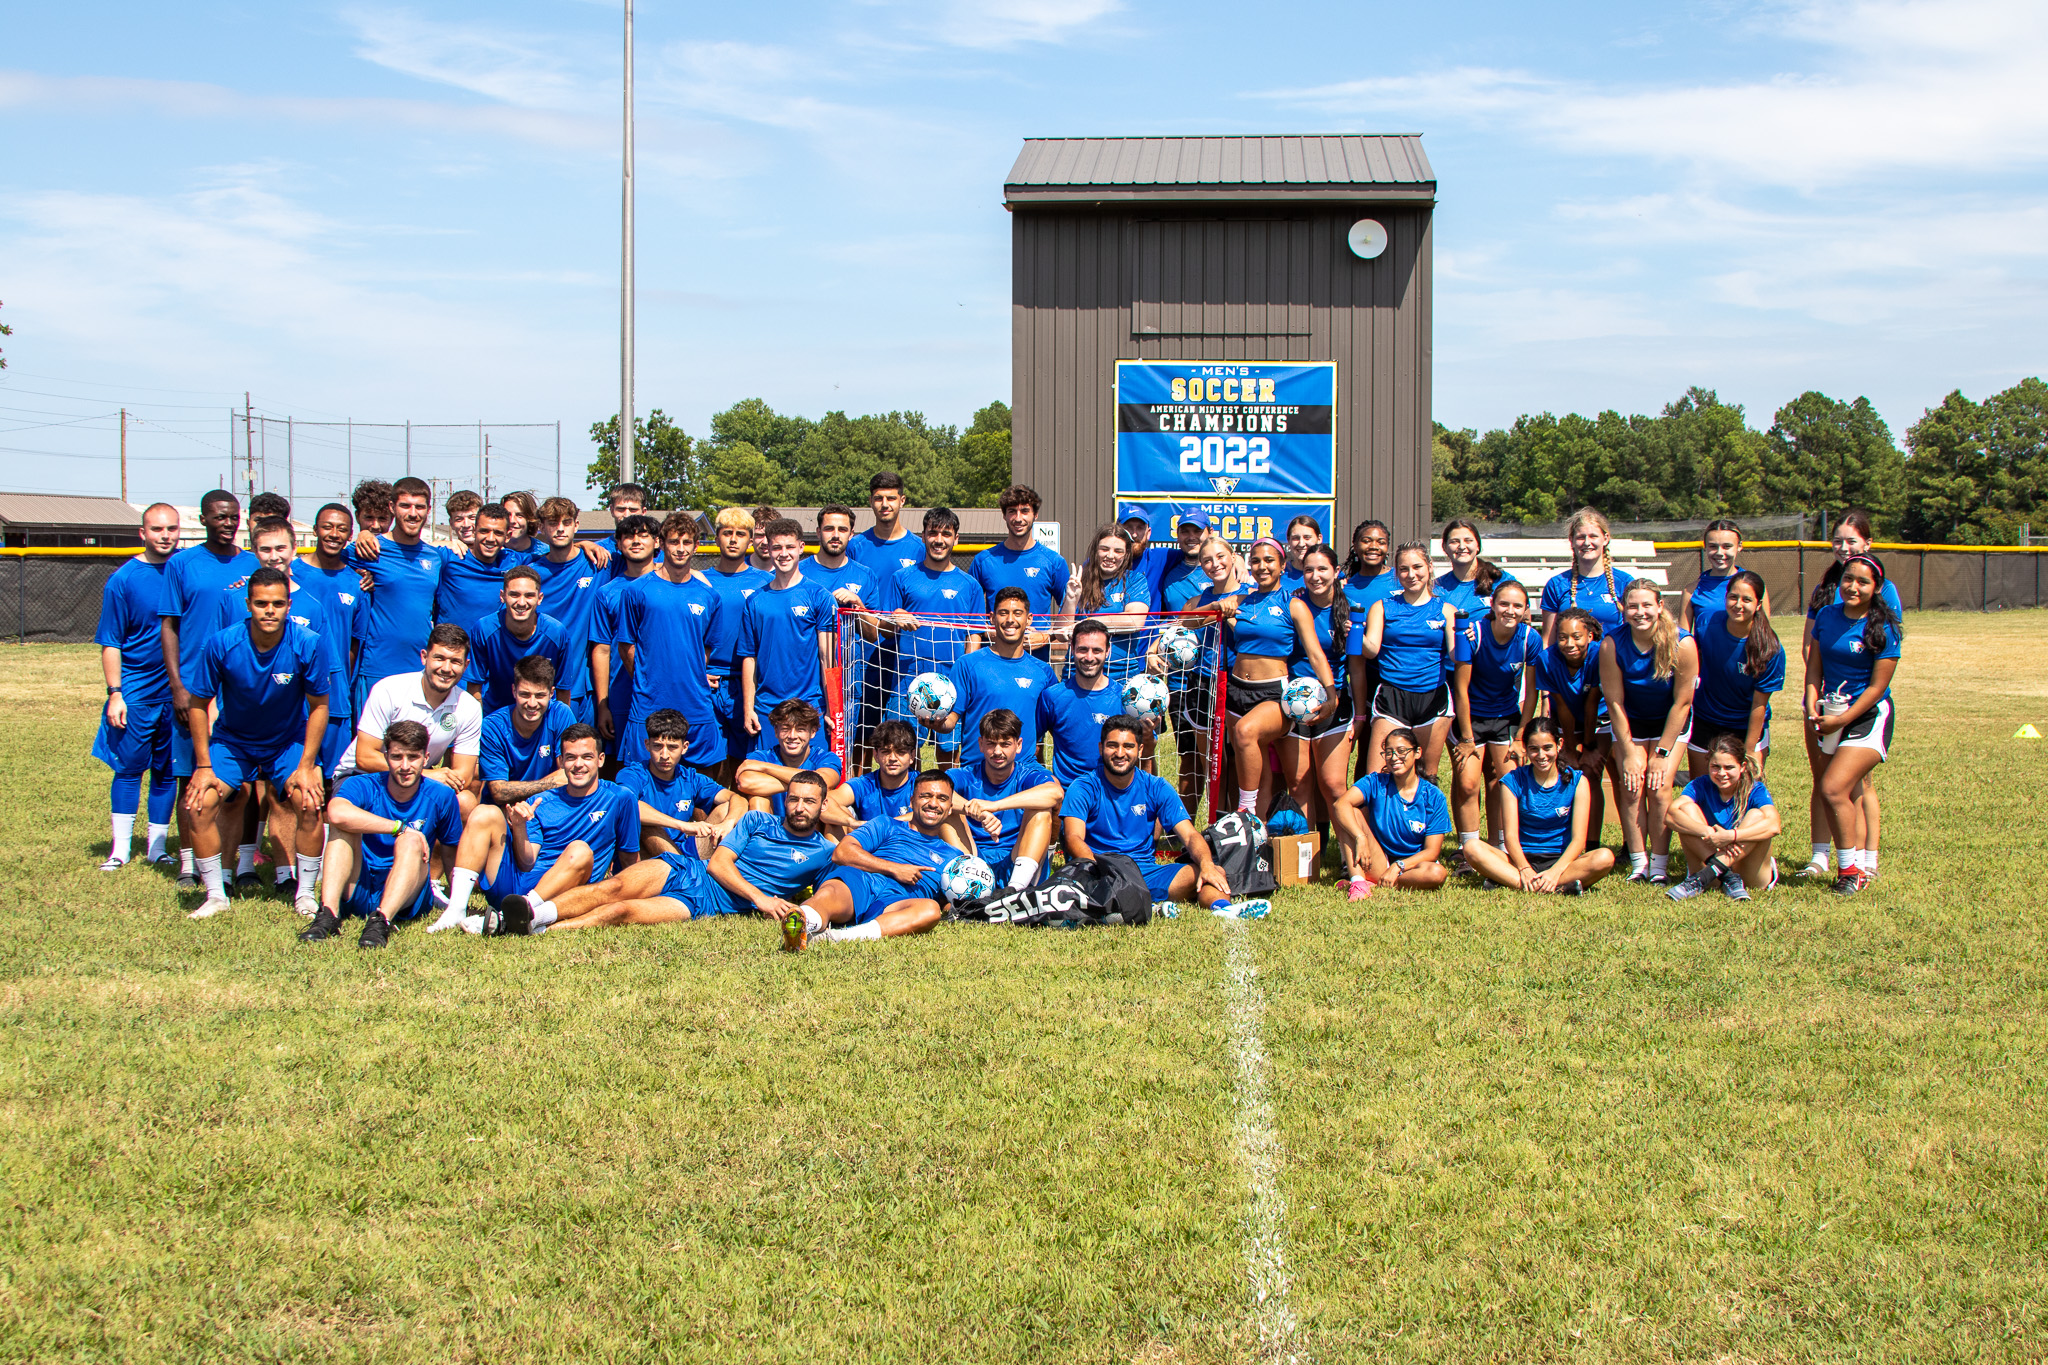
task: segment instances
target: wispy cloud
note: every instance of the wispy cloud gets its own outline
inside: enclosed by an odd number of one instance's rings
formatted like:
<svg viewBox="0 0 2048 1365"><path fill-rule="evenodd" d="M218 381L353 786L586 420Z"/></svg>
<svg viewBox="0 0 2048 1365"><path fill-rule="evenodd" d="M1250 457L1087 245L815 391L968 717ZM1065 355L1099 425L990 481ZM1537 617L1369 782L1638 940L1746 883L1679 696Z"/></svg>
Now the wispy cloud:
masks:
<svg viewBox="0 0 2048 1365"><path fill-rule="evenodd" d="M592 111L596 93L593 70L601 61L594 52L579 52L580 44L565 41L558 35L527 35L504 29L424 20L404 11L350 8L340 16L358 32L357 55L367 61L419 79L444 84L519 108ZM615 81L617 59L610 74Z"/></svg>

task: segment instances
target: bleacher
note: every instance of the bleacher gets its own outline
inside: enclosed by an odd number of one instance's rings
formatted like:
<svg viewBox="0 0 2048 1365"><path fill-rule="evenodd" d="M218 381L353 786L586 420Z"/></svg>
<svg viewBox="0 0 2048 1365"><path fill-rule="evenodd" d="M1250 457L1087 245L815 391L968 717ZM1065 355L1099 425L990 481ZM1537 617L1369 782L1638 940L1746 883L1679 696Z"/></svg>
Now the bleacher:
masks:
<svg viewBox="0 0 2048 1365"><path fill-rule="evenodd" d="M1485 540L1482 556L1492 561L1528 587L1533 598L1540 598L1543 586L1552 576L1569 571L1572 564L1571 547L1567 539L1527 539L1499 537ZM1690 584L1674 589L1669 585L1669 559L1659 558L1653 541L1615 538L1610 545L1610 557L1615 568L1662 585L1667 599ZM1432 557L1437 574L1449 571L1450 563L1437 549Z"/></svg>

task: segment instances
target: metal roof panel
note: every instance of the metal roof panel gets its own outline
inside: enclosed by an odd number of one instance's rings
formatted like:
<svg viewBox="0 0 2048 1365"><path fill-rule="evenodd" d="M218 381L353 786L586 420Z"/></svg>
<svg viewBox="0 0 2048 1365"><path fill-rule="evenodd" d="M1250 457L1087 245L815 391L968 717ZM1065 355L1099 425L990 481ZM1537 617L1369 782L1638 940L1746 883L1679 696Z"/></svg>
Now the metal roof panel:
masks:
<svg viewBox="0 0 2048 1365"><path fill-rule="evenodd" d="M1005 183L1007 188L1043 187L1031 199L1117 186L1133 187L1318 186L1353 188L1434 187L1434 175L1417 135L1349 135L1315 136L1079 138L1027 139Z"/></svg>

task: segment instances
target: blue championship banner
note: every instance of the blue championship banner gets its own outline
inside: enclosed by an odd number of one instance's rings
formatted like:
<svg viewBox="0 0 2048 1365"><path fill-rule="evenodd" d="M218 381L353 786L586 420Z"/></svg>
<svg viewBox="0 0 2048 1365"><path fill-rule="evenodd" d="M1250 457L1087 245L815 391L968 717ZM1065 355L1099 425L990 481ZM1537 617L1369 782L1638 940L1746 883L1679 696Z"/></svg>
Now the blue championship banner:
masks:
<svg viewBox="0 0 2048 1365"><path fill-rule="evenodd" d="M1335 362L1287 363L1117 361L1116 491L1119 498L1335 499Z"/></svg>
<svg viewBox="0 0 2048 1365"><path fill-rule="evenodd" d="M1151 543L1168 546L1175 541L1180 520L1197 511L1207 516L1212 532L1241 549L1265 535L1284 540L1286 527L1297 515L1311 515L1320 525L1325 543L1333 543L1334 502L1299 501L1240 501L1232 499L1118 499L1118 523L1133 516L1147 517L1151 526Z"/></svg>

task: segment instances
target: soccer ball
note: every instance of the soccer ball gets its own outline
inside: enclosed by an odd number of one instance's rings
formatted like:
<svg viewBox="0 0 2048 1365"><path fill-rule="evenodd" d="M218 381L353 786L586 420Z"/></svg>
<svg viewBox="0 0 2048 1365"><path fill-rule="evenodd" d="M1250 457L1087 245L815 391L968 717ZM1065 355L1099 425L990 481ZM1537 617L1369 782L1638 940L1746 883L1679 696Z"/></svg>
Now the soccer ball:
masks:
<svg viewBox="0 0 2048 1365"><path fill-rule="evenodd" d="M1298 722L1309 720L1323 709L1328 694L1318 679L1311 677L1296 677L1288 681L1283 688L1280 701L1283 712L1291 719Z"/></svg>
<svg viewBox="0 0 2048 1365"><path fill-rule="evenodd" d="M909 708L917 718L928 723L935 722L953 710L957 697L955 686L948 678L937 672L928 671L918 674L910 683L905 694Z"/></svg>
<svg viewBox="0 0 2048 1365"><path fill-rule="evenodd" d="M984 898L994 891L996 884L995 876L989 865L979 857L963 854L952 858L940 871L941 887L947 899L954 902Z"/></svg>
<svg viewBox="0 0 2048 1365"><path fill-rule="evenodd" d="M1122 702L1125 715L1154 721L1162 716L1168 703L1168 689L1163 679L1153 674L1139 674L1128 680L1122 688Z"/></svg>
<svg viewBox="0 0 2048 1365"><path fill-rule="evenodd" d="M1200 636L1185 626L1171 625L1162 630L1158 638L1158 645L1163 656L1171 666L1181 669L1192 667L1200 661L1203 651Z"/></svg>

